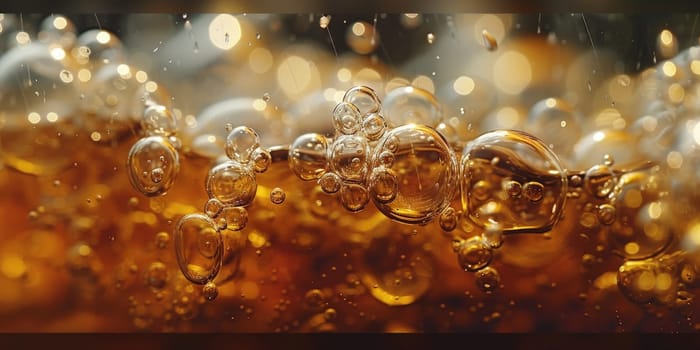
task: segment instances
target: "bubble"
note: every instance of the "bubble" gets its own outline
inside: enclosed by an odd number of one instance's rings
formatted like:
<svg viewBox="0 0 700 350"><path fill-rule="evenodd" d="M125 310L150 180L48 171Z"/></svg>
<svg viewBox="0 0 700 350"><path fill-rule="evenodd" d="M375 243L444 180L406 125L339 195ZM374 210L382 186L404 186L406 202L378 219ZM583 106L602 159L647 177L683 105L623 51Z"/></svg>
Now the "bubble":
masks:
<svg viewBox="0 0 700 350"><path fill-rule="evenodd" d="M369 196L368 192L366 188L362 186L357 184L350 183L348 184L343 184L340 190L340 199L342 204L344 208L352 212L356 212L364 209L369 200Z"/></svg>
<svg viewBox="0 0 700 350"><path fill-rule="evenodd" d="M202 294L205 298L206 300L211 301L215 300L218 296L218 290L217 286L214 282L210 281L203 286L202 290Z"/></svg>
<svg viewBox="0 0 700 350"><path fill-rule="evenodd" d="M540 140L529 134L519 131L495 130L481 135L466 146L461 159L462 206L467 217L478 226L484 228L490 224L500 224L504 234L518 232L548 232L560 218L568 190L567 177L556 155ZM509 187L500 185L512 181L524 183L521 197L512 197L508 191Z"/></svg>
<svg viewBox="0 0 700 350"><path fill-rule="evenodd" d="M627 261L618 269L617 282L619 288L623 295L633 302L638 304L659 303L670 303L676 301L676 294L678 283L678 279L675 266L662 263L663 259L658 260Z"/></svg>
<svg viewBox="0 0 700 350"><path fill-rule="evenodd" d="M355 86L346 91L345 95L343 97L343 101L350 103L357 107L359 110L361 115L366 115L370 113L375 113L379 112L381 105L380 101L376 93L372 88L365 86Z"/></svg>
<svg viewBox="0 0 700 350"><path fill-rule="evenodd" d="M384 151L379 154L379 156L378 161L381 166L389 168L393 165L395 159L393 154L392 151ZM394 145L390 145L390 146L394 151L398 149L398 144ZM386 144L385 143L385 147L389 147L389 145L386 145L392 140L388 140ZM399 138L395 138L396 141Z"/></svg>
<svg viewBox="0 0 700 350"><path fill-rule="evenodd" d="M245 126L240 126L233 129L226 138L225 148L227 156L231 159L243 164L247 163L250 160L253 153L259 146L259 137L255 130Z"/></svg>
<svg viewBox="0 0 700 350"><path fill-rule="evenodd" d="M373 172L370 178L370 191L373 199L379 203L387 204L395 199L398 191L398 181L395 175L383 168L379 168Z"/></svg>
<svg viewBox="0 0 700 350"><path fill-rule="evenodd" d="M484 47L485 47L490 51L494 51L498 48L498 44L495 38L486 30L482 30L482 38Z"/></svg>
<svg viewBox="0 0 700 350"><path fill-rule="evenodd" d="M221 267L222 243L221 235L214 221L210 218L202 214L195 213L183 216L178 222L175 228L173 236L178 266L185 277L193 283L202 285L214 279Z"/></svg>
<svg viewBox="0 0 700 350"><path fill-rule="evenodd" d="M323 191L326 193L331 194L338 192L340 189L342 184L342 180L337 174L333 173L326 173L319 178L318 183Z"/></svg>
<svg viewBox="0 0 700 350"><path fill-rule="evenodd" d="M364 119L362 123L362 129L365 136L368 140L373 141L378 140L384 133L387 127L386 121L382 115L378 113L369 113Z"/></svg>
<svg viewBox="0 0 700 350"><path fill-rule="evenodd" d="M227 229L233 231L239 231L243 229L247 225L248 219L248 213L246 209L242 207L232 206L234 207L225 207L222 212L222 216L226 221L227 225Z"/></svg>
<svg viewBox="0 0 700 350"><path fill-rule="evenodd" d="M325 298L322 291L318 289L310 289L304 296L304 301L307 307L308 307L312 310L318 310L324 307L326 303Z"/></svg>
<svg viewBox="0 0 700 350"><path fill-rule="evenodd" d="M225 206L246 206L253 202L257 189L257 185L254 173L248 168L234 161L226 161L210 169L206 181L206 190L210 198L215 198L222 202Z"/></svg>
<svg viewBox="0 0 700 350"><path fill-rule="evenodd" d="M429 44L433 44L435 40L435 35L432 33L427 33L426 35L426 39Z"/></svg>
<svg viewBox="0 0 700 350"><path fill-rule="evenodd" d="M476 236L477 237L472 237L460 243L457 248L457 255L460 266L466 271L474 272L484 268L489 265L493 257L492 250L484 243L480 237Z"/></svg>
<svg viewBox="0 0 700 350"><path fill-rule="evenodd" d="M599 222L605 225L611 225L615 221L616 217L616 210L614 206L609 204L603 204L598 207L596 215L597 215Z"/></svg>
<svg viewBox="0 0 700 350"><path fill-rule="evenodd" d="M477 287L483 292L488 293L496 291L500 284L500 275L498 271L492 267L488 266L480 270L475 273Z"/></svg>
<svg viewBox="0 0 700 350"><path fill-rule="evenodd" d="M127 159L127 170L131 184L138 191L144 195L150 197L158 196L166 194L176 179L180 166L178 153L167 139L161 136L150 136L141 139L132 146Z"/></svg>
<svg viewBox="0 0 700 350"><path fill-rule="evenodd" d="M373 152L371 163L371 168L375 169L383 166L395 176L398 187L395 199L389 203L382 203L380 199L373 195L373 200L378 209L389 218L405 223L426 223L437 217L449 204L455 195L457 184L457 167L455 155L443 137L436 131L430 127L419 125L404 125L389 131L379 140ZM386 150L393 153L393 160L390 167L385 167L389 163L381 156Z"/></svg>
<svg viewBox="0 0 700 350"><path fill-rule="evenodd" d="M164 136L169 136L174 134L176 130L176 123L175 118L169 110L165 106L159 105L152 105L145 108L143 113L143 117L141 121L142 126L149 135Z"/></svg>
<svg viewBox="0 0 700 350"><path fill-rule="evenodd" d="M387 121L390 126L395 127L412 123L426 125L432 127L436 127L442 120L442 110L440 105L435 96L428 91L414 86L403 86L390 91L386 96L382 105L382 112Z"/></svg>
<svg viewBox="0 0 700 350"><path fill-rule="evenodd" d="M589 193L600 199L608 197L615 186L615 179L611 169L605 165L595 165L586 171L584 178L584 187Z"/></svg>
<svg viewBox="0 0 700 350"><path fill-rule="evenodd" d="M543 185L538 182L526 182L522 189L524 197L533 202L538 202L543 199L545 190Z"/></svg>
<svg viewBox="0 0 700 350"><path fill-rule="evenodd" d="M362 117L358 108L352 104L347 102L341 102L333 109L333 124L336 131L340 133L349 135L354 134L359 131L362 124Z"/></svg>
<svg viewBox="0 0 700 350"><path fill-rule="evenodd" d="M629 146L637 144L637 139L629 132L621 130L612 130L606 129L593 132L580 138L573 148L573 162L576 167L586 169L592 166L600 163L600 156L604 154L609 154L620 164L630 164L644 160L639 148Z"/></svg>
<svg viewBox="0 0 700 350"><path fill-rule="evenodd" d="M439 224L443 231L450 232L454 230L457 227L458 221L457 213L455 209L451 207L447 207L440 215L439 220Z"/></svg>
<svg viewBox="0 0 700 350"><path fill-rule="evenodd" d="M540 135L544 143L548 145L552 145L553 150L561 157L568 158L573 150L574 145L581 135L579 116L568 102L557 98L548 98L539 101L533 105L530 109L525 127L525 131L535 135Z"/></svg>
<svg viewBox="0 0 700 350"><path fill-rule="evenodd" d="M368 172L369 160L369 147L366 140L362 137L354 135L341 135L332 143L330 154L331 159L330 161L331 169L339 175L344 181L359 182L364 181Z"/></svg>
<svg viewBox="0 0 700 350"><path fill-rule="evenodd" d="M272 203L277 204L281 204L285 201L286 197L285 191L278 187L276 187L270 191L270 199Z"/></svg>
<svg viewBox="0 0 700 350"><path fill-rule="evenodd" d="M222 202L215 198L210 198L206 203L204 207L204 210L205 214L211 218L216 218L222 211L224 207L224 205Z"/></svg>
<svg viewBox="0 0 700 350"><path fill-rule="evenodd" d="M257 148L253 153L252 157L254 169L255 172L260 173L266 172L272 162L272 157L269 151L261 148Z"/></svg>
<svg viewBox="0 0 700 350"><path fill-rule="evenodd" d="M521 195L523 187L518 181L514 181L510 180L505 182L505 190L507 194L511 197L517 198Z"/></svg>
<svg viewBox="0 0 700 350"><path fill-rule="evenodd" d="M154 289L162 289L166 285L168 278L168 271L166 265L161 262L152 262L146 272L146 284L150 287Z"/></svg>
<svg viewBox="0 0 700 350"><path fill-rule="evenodd" d="M314 133L310 133L299 136L290 147L288 160L291 170L301 179L307 181L320 178L327 170L327 157L326 155L328 146L325 136Z"/></svg>
<svg viewBox="0 0 700 350"><path fill-rule="evenodd" d="M170 235L166 232L160 232L156 234L155 239L155 244L159 249L163 249L166 248L170 240Z"/></svg>
<svg viewBox="0 0 700 350"><path fill-rule="evenodd" d="M324 317L327 321L331 321L335 319L337 315L337 314L336 310L332 308L329 308L323 311L325 312L323 313Z"/></svg>

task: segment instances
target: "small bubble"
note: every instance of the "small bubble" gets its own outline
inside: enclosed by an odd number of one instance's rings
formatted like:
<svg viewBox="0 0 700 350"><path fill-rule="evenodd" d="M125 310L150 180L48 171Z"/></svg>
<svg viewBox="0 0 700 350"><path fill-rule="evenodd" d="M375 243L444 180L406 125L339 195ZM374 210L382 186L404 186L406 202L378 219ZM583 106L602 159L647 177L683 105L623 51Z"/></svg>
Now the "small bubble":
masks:
<svg viewBox="0 0 700 350"><path fill-rule="evenodd" d="M242 163L246 163L250 160L253 153L259 146L259 138L255 130L245 126L240 126L233 129L226 138L225 148L227 156L231 159Z"/></svg>
<svg viewBox="0 0 700 350"><path fill-rule="evenodd" d="M204 285L202 289L202 294L208 301L212 301L216 299L218 295L218 289L215 283L211 281L210 281Z"/></svg>
<svg viewBox="0 0 700 350"><path fill-rule="evenodd" d="M482 36L483 44L487 49L489 51L494 51L498 48L498 44L496 39L486 30L482 30Z"/></svg>
<svg viewBox="0 0 700 350"><path fill-rule="evenodd" d="M483 201L487 200L490 196L491 184L487 181L483 180L481 180L474 184L474 185L472 189L471 194L474 198L478 200Z"/></svg>
<svg viewBox="0 0 700 350"><path fill-rule="evenodd" d="M614 159L612 155L610 154L605 154L603 158L603 164L609 167L610 165L611 167L614 163Z"/></svg>
<svg viewBox="0 0 700 350"><path fill-rule="evenodd" d="M506 192L507 192L510 197L516 198L520 196L522 191L522 185L517 181L516 181L511 180L506 182L505 187Z"/></svg>
<svg viewBox="0 0 700 350"><path fill-rule="evenodd" d="M146 282L148 286L157 289L162 289L165 285L167 281L168 277L168 271L166 265L160 262L153 262L149 267L146 272Z"/></svg>
<svg viewBox="0 0 700 350"><path fill-rule="evenodd" d="M336 310L332 308L329 308L324 311L324 318L328 321L334 320L337 314Z"/></svg>
<svg viewBox="0 0 700 350"><path fill-rule="evenodd" d="M323 191L326 193L331 194L338 192L340 190L342 183L342 179L336 174L331 172L325 174L319 178L318 183Z"/></svg>
<svg viewBox="0 0 700 350"><path fill-rule="evenodd" d="M372 141L377 140L381 137L386 129L387 125L385 119L381 114L377 113L372 113L367 115L362 123L362 129L364 133L368 140Z"/></svg>
<svg viewBox="0 0 700 350"><path fill-rule="evenodd" d="M457 213L455 209L451 207L447 207L440 215L439 220L439 224L442 229L447 232L451 232L457 227L458 221L458 217Z"/></svg>
<svg viewBox="0 0 700 350"><path fill-rule="evenodd" d="M426 38L426 39L429 44L433 44L435 40L435 35L432 33L427 33Z"/></svg>
<svg viewBox="0 0 700 350"><path fill-rule="evenodd" d="M257 184L254 173L248 168L234 161L228 161L211 168L208 174L205 187L210 198L216 198L225 205L242 206L247 206L254 200L257 189Z"/></svg>
<svg viewBox="0 0 700 350"><path fill-rule="evenodd" d="M239 231L243 229L247 225L248 219L248 213L246 209L242 207L227 207L223 209L222 217L226 219L227 229L234 231Z"/></svg>
<svg viewBox="0 0 700 350"><path fill-rule="evenodd" d="M207 215L208 216L212 218L216 218L222 211L224 207L224 206L222 202L215 198L210 198L206 203L204 209L204 211Z"/></svg>
<svg viewBox="0 0 700 350"><path fill-rule="evenodd" d="M389 203L395 199L398 191L398 181L395 175L384 169L373 172L370 181L370 187L373 197L377 202L386 204Z"/></svg>
<svg viewBox="0 0 700 350"><path fill-rule="evenodd" d="M270 191L270 199L272 203L277 204L281 204L285 201L286 197L286 193L281 188L277 187L276 187Z"/></svg>
<svg viewBox="0 0 700 350"><path fill-rule="evenodd" d="M166 232L160 232L156 234L155 239L155 244L159 249L163 249L166 248L170 240L170 235Z"/></svg>
<svg viewBox="0 0 700 350"><path fill-rule="evenodd" d="M609 225L613 224L616 219L616 210L614 206L610 204L604 204L599 206L597 212L597 217L600 222L605 225Z"/></svg>
<svg viewBox="0 0 700 350"><path fill-rule="evenodd" d="M288 161L291 169L301 179L307 181L320 178L327 170L327 158L326 154L328 145L326 137L322 135L314 133L309 133L300 136L294 141L290 147Z"/></svg>
<svg viewBox="0 0 700 350"><path fill-rule="evenodd" d="M459 264L464 270L472 272L477 271L489 265L493 257L492 251L483 241L480 237L473 237L460 243L457 252Z"/></svg>
<svg viewBox="0 0 700 350"><path fill-rule="evenodd" d="M256 40L260 40L261 38L261 34L260 33L256 33Z"/></svg>
<svg viewBox="0 0 700 350"><path fill-rule="evenodd" d="M272 158L270 152L261 148L257 148L253 153L252 158L255 172L260 173L266 172L272 162Z"/></svg>
<svg viewBox="0 0 700 350"><path fill-rule="evenodd" d="M367 204L369 200L368 192L366 188L360 185L350 183L352 184L343 184L340 191L340 198L341 202L346 209L352 212L356 212L364 209Z"/></svg>
<svg viewBox="0 0 700 350"><path fill-rule="evenodd" d="M265 102L269 102L271 98L271 97L270 93L266 92L265 92L262 97L262 98Z"/></svg>
<svg viewBox="0 0 700 350"><path fill-rule="evenodd" d="M163 178L164 174L164 173L163 169L159 168L155 168L151 170L151 180L156 184L161 182Z"/></svg>
<svg viewBox="0 0 700 350"><path fill-rule="evenodd" d="M322 291L318 289L311 289L306 293L304 297L304 301L307 306L313 310L322 308L325 304L325 299Z"/></svg>
<svg viewBox="0 0 700 350"><path fill-rule="evenodd" d="M366 115L370 113L375 113L379 112L381 105L379 98L374 90L366 86L355 86L348 90L343 97L343 101L350 103L359 109L361 115Z"/></svg>
<svg viewBox="0 0 700 350"><path fill-rule="evenodd" d="M522 190L525 197L532 202L538 202L543 199L544 195L544 187L541 183L537 182L528 182L523 186Z"/></svg>
<svg viewBox="0 0 700 350"><path fill-rule="evenodd" d="M477 287L482 291L486 293L490 293L496 291L500 284L500 274L494 267L488 266L480 270L475 273Z"/></svg>
<svg viewBox="0 0 700 350"><path fill-rule="evenodd" d="M605 165L595 165L589 169L588 169L584 177L584 184L589 193L601 199L607 197L612 191L615 185L615 180L612 171Z"/></svg>
<svg viewBox="0 0 700 350"><path fill-rule="evenodd" d="M226 122L225 127L226 132L230 133L233 129L233 125L231 123L227 123Z"/></svg>
<svg viewBox="0 0 700 350"><path fill-rule="evenodd" d="M178 153L169 141L165 138L161 136L150 136L139 140L132 146L127 159L127 168L130 182L134 188L143 194L150 197L164 195L172 185L179 171L179 157ZM165 159L159 163L154 159L161 159Z"/></svg>
<svg viewBox="0 0 700 350"><path fill-rule="evenodd" d="M384 151L380 153L379 158L379 162L382 166L387 168L391 168L394 162L394 156L392 152L388 151Z"/></svg>
<svg viewBox="0 0 700 350"><path fill-rule="evenodd" d="M61 185L61 181L59 180L54 180L53 182L53 186L55 187L59 187Z"/></svg>
<svg viewBox="0 0 700 350"><path fill-rule="evenodd" d="M353 104L346 102L341 102L333 109L333 124L336 131L343 134L349 135L354 134L359 130L362 125L360 110Z"/></svg>

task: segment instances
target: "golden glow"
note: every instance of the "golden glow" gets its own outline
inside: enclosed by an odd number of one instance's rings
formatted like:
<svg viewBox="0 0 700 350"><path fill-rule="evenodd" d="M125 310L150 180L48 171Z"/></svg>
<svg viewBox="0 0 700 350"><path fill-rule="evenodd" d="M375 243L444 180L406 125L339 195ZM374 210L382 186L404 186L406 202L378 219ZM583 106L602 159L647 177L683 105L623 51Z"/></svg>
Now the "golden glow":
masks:
<svg viewBox="0 0 700 350"><path fill-rule="evenodd" d="M223 50L229 50L235 46L239 41L241 37L241 29L239 21L234 16L227 14L220 14L213 19L209 26L209 37L212 44L216 47Z"/></svg>
<svg viewBox="0 0 700 350"><path fill-rule="evenodd" d="M50 50L50 54L54 60L61 60L65 58L66 54L64 50L62 48L58 47L55 47Z"/></svg>
<svg viewBox="0 0 700 350"><path fill-rule="evenodd" d="M493 78L495 86L506 93L514 95L521 93L529 84L532 78L532 71L530 63L526 56L516 51L507 51L500 56L496 61L493 67Z"/></svg>
<svg viewBox="0 0 700 350"><path fill-rule="evenodd" d="M666 61L662 66L662 70L665 75L669 77L673 77L676 74L677 70L677 69L674 63L669 61Z"/></svg>
<svg viewBox="0 0 700 350"><path fill-rule="evenodd" d="M673 280L670 274L666 273L660 273L656 278L656 288L659 290L666 290L670 288L672 284Z"/></svg>
<svg viewBox="0 0 700 350"><path fill-rule="evenodd" d="M695 222L690 228L687 233L687 236L690 240L695 246L700 246L700 222Z"/></svg>
<svg viewBox="0 0 700 350"><path fill-rule="evenodd" d="M0 264L0 269L5 276L11 279L19 278L25 274L27 269L26 265L21 257L13 254L7 254L2 260Z"/></svg>
<svg viewBox="0 0 700 350"><path fill-rule="evenodd" d="M78 72L78 79L82 82L86 82L90 80L91 78L91 72L87 69L80 69Z"/></svg>
<svg viewBox="0 0 700 350"><path fill-rule="evenodd" d="M668 164L670 168L677 169L681 167L683 163L683 157L681 153L676 151L673 151L669 152L666 158L667 164Z"/></svg>
<svg viewBox="0 0 700 350"><path fill-rule="evenodd" d="M648 213L649 217L653 219L657 219L660 217L663 210L661 203L657 202L652 202L648 207Z"/></svg>
<svg viewBox="0 0 700 350"><path fill-rule="evenodd" d="M277 73L277 79L278 83L284 92L289 96L297 96L306 92L309 88L311 84L311 76L312 72L309 62L298 56L289 56L278 66Z"/></svg>
<svg viewBox="0 0 700 350"><path fill-rule="evenodd" d="M40 122L41 118L39 114L35 112L30 112L27 117L27 120L32 124L37 124Z"/></svg>
<svg viewBox="0 0 700 350"><path fill-rule="evenodd" d="M28 33L23 31L21 31L16 34L15 38L19 45L20 44L26 44L30 42L30 37Z"/></svg>
<svg viewBox="0 0 700 350"><path fill-rule="evenodd" d="M642 205L643 199L642 195L640 191L636 189L630 189L626 194L623 200L624 200L625 205L629 208L638 208Z"/></svg>
<svg viewBox="0 0 700 350"><path fill-rule="evenodd" d="M260 99L255 99L252 104L253 108L258 111L263 111L267 107L267 103L264 100Z"/></svg>
<svg viewBox="0 0 700 350"><path fill-rule="evenodd" d="M96 36L96 40L100 43L103 44L107 44L111 39L111 34L105 31L99 31Z"/></svg>
<svg viewBox="0 0 700 350"><path fill-rule="evenodd" d="M47 121L52 123L57 121L58 120L58 116L57 114L53 112L48 112L46 116Z"/></svg>
<svg viewBox="0 0 700 350"><path fill-rule="evenodd" d="M593 138L594 141L598 142L602 141L605 137L605 133L601 131L598 131L594 133Z"/></svg>
<svg viewBox="0 0 700 350"><path fill-rule="evenodd" d="M432 94L434 94L435 89L433 81L428 77L423 75L419 75L412 81L411 85L420 88L429 92Z"/></svg>
<svg viewBox="0 0 700 350"><path fill-rule="evenodd" d="M499 126L503 128L512 128L518 123L519 119L519 115L516 109L511 107L504 107L497 112L496 117Z"/></svg>
<svg viewBox="0 0 700 350"><path fill-rule="evenodd" d="M695 74L698 75L700 75L700 60L693 60L690 64L691 71Z"/></svg>
<svg viewBox="0 0 700 350"><path fill-rule="evenodd" d="M375 70L371 68L362 68L354 75L355 85L365 85L369 82L377 82L381 81L381 75Z"/></svg>
<svg viewBox="0 0 700 350"><path fill-rule="evenodd" d="M323 95L325 100L330 101L328 102L334 101L334 98L336 91L334 88L328 88L324 90Z"/></svg>
<svg viewBox="0 0 700 350"><path fill-rule="evenodd" d="M253 247L255 248L259 248L263 247L266 243L267 242L265 236L264 236L256 231L252 231L248 236L248 239Z"/></svg>
<svg viewBox="0 0 700 350"><path fill-rule="evenodd" d="M340 68L337 73L337 77L340 82L347 82L352 78L352 74L350 70L346 68Z"/></svg>
<svg viewBox="0 0 700 350"><path fill-rule="evenodd" d="M250 52L248 63L252 71L259 74L266 73L272 67L273 63L273 57L269 50L259 47Z"/></svg>
<svg viewBox="0 0 700 350"><path fill-rule="evenodd" d="M135 77L137 82L142 84L148 80L148 76L146 72L140 70L135 73Z"/></svg>
<svg viewBox="0 0 700 350"><path fill-rule="evenodd" d="M123 78L127 79L131 77L131 73L130 68L128 65L124 64L119 64L117 67L117 71L119 75Z"/></svg>
<svg viewBox="0 0 700 350"><path fill-rule="evenodd" d="M625 243L624 249L627 254L632 255L636 254L639 252L640 248L638 244L634 242L630 242L626 244Z"/></svg>
<svg viewBox="0 0 700 350"><path fill-rule="evenodd" d="M62 30L66 28L68 23L65 17L59 16L55 18L54 17L53 24L54 28L59 29L57 30Z"/></svg>
<svg viewBox="0 0 700 350"><path fill-rule="evenodd" d="M547 98L545 101L545 105L549 108L554 108L556 105L556 99L552 98Z"/></svg>
<svg viewBox="0 0 700 350"><path fill-rule="evenodd" d="M693 128L693 132L692 132L694 140L697 145L700 145L700 122L697 122Z"/></svg>
<svg viewBox="0 0 700 350"><path fill-rule="evenodd" d="M678 103L682 102L685 96L685 92L684 88L678 83L674 83L669 86L668 91L668 95L670 100L674 103Z"/></svg>
<svg viewBox="0 0 700 350"><path fill-rule="evenodd" d="M666 46L668 46L672 44L673 42L673 35L669 30L665 29L660 33L659 39L660 38L661 43Z"/></svg>
<svg viewBox="0 0 700 350"><path fill-rule="evenodd" d="M454 81L453 86L454 91L458 94L464 96L469 95L474 90L475 86L474 80L469 77L465 76L460 76Z"/></svg>
<svg viewBox="0 0 700 350"><path fill-rule="evenodd" d="M353 34L357 36L361 36L365 33L366 29L366 26L361 22L357 22L353 24L352 29Z"/></svg>
<svg viewBox="0 0 700 350"><path fill-rule="evenodd" d="M150 93L151 93L155 92L158 88L158 84L153 81L148 81L144 86L146 91Z"/></svg>

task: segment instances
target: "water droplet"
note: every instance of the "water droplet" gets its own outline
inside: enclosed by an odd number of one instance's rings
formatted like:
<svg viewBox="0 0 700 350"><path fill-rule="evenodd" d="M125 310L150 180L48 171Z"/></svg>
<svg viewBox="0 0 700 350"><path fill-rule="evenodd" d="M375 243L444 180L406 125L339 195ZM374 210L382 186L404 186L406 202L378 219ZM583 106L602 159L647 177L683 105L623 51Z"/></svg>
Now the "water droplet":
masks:
<svg viewBox="0 0 700 350"><path fill-rule="evenodd" d="M272 162L272 157L269 151L261 148L257 148L253 153L252 158L255 172L260 173L266 172Z"/></svg>
<svg viewBox="0 0 700 350"><path fill-rule="evenodd" d="M605 198L610 195L615 185L615 180L612 172L608 166L604 165L595 165L586 171L584 178L584 185L587 191L598 198Z"/></svg>
<svg viewBox="0 0 700 350"><path fill-rule="evenodd" d="M162 289L166 285L168 278L168 270L165 264L161 262L152 262L146 272L146 282L148 286L154 289Z"/></svg>
<svg viewBox="0 0 700 350"><path fill-rule="evenodd" d="M364 119L362 123L362 129L366 138L371 141L378 140L384 133L387 127L386 121L382 115L378 113L369 113Z"/></svg>
<svg viewBox="0 0 700 350"><path fill-rule="evenodd" d="M181 271L186 278L193 283L200 284L204 284L214 279L218 273L221 266L222 243L221 235L217 229L216 223L209 217L198 213L184 215L178 222L174 231L173 237L178 265Z"/></svg>
<svg viewBox="0 0 700 350"><path fill-rule="evenodd" d="M254 173L248 168L234 161L226 161L212 168L207 175L206 188L209 198L216 198L225 205L238 206L248 206L253 200L257 190L257 185Z"/></svg>
<svg viewBox="0 0 700 350"><path fill-rule="evenodd" d="M248 220L248 213L246 209L242 207L237 207L228 207L224 208L221 217L225 219L227 224L227 229L233 231L239 231L245 228L247 224Z"/></svg>
<svg viewBox="0 0 700 350"><path fill-rule="evenodd" d="M281 188L277 187L276 187L271 190L270 195L270 199L272 203L277 204L281 204L285 201L286 197L286 193Z"/></svg>
<svg viewBox="0 0 700 350"><path fill-rule="evenodd" d="M475 273L477 287L482 291L486 293L495 292L500 285L500 274L494 267L488 266L480 270Z"/></svg>
<svg viewBox="0 0 700 350"><path fill-rule="evenodd" d="M225 148L227 156L231 159L239 162L240 163L246 163L250 160L253 153L259 146L259 138L255 130L245 126L240 126L233 129L226 138Z"/></svg>
<svg viewBox="0 0 700 350"><path fill-rule="evenodd" d="M529 134L519 131L497 130L483 134L468 144L463 153L461 162L463 210L477 226L484 228L493 223L500 224L504 234L514 232L548 232L560 218L568 190L567 177L556 155L540 140ZM521 197L511 197L507 191L508 187L499 185L509 181L524 183ZM493 158L499 158L498 162L494 165Z"/></svg>
<svg viewBox="0 0 700 350"><path fill-rule="evenodd" d="M603 204L599 206L596 214L598 219L602 224L607 225L611 225L615 221L616 217L616 210L614 206L609 204Z"/></svg>
<svg viewBox="0 0 700 350"><path fill-rule="evenodd" d="M218 294L218 290L217 286L214 282L210 281L203 286L202 290L202 294L205 298L206 300L211 301L215 300L217 298Z"/></svg>
<svg viewBox="0 0 700 350"><path fill-rule="evenodd" d="M340 199L343 207L352 212L356 212L364 209L369 200L369 195L367 189L361 185L349 183L350 184L343 184L340 190Z"/></svg>
<svg viewBox="0 0 700 350"><path fill-rule="evenodd" d="M421 125L405 125L389 131L379 140L374 150L371 163L371 169L377 169L383 166L394 175L398 186L395 199L389 203L383 203L376 196L372 197L377 208L388 217L401 222L418 224L429 222L438 216L449 204L456 192L457 182L457 167L455 155L445 139L435 130L429 127ZM387 149L392 150L394 160L388 168L388 161L381 156Z"/></svg>
<svg viewBox="0 0 700 350"><path fill-rule="evenodd" d="M320 178L327 170L327 139L322 135L314 133L310 133L299 136L290 147L288 160L291 170L301 179L307 181Z"/></svg>
<svg viewBox="0 0 700 350"><path fill-rule="evenodd" d="M426 125L432 127L436 127L442 120L442 110L440 104L433 94L423 89L412 86L403 86L390 91L386 96L382 105L382 112L388 123L392 127L400 126L412 123Z"/></svg>
<svg viewBox="0 0 700 350"><path fill-rule="evenodd" d="M457 227L458 221L458 217L457 213L455 209L451 207L447 207L440 215L439 220L439 224L442 229L447 232L451 232Z"/></svg>
<svg viewBox="0 0 700 350"><path fill-rule="evenodd" d="M210 198L206 203L204 207L204 213L211 218L216 218L222 211L224 207L223 203L217 199L215 198Z"/></svg>
<svg viewBox="0 0 700 350"><path fill-rule="evenodd" d="M391 202L396 198L398 191L398 181L395 175L389 170L383 168L379 168L372 173L369 186L372 197L376 202L386 204Z"/></svg>
<svg viewBox="0 0 700 350"><path fill-rule="evenodd" d="M339 175L344 181L363 182L368 172L369 163L368 161L369 155L369 146L365 138L354 135L341 135L333 142L330 153L331 161L330 160L331 169Z"/></svg>
<svg viewBox="0 0 700 350"><path fill-rule="evenodd" d="M366 115L370 113L378 113L381 106L380 100L374 90L366 86L356 86L349 89L344 95L343 100L345 102L351 103L359 109L361 115Z"/></svg>
<svg viewBox="0 0 700 350"><path fill-rule="evenodd" d="M338 192L340 189L342 184L342 180L337 174L330 172L332 173L327 173L323 175L319 178L318 183L324 192L330 194Z"/></svg>
<svg viewBox="0 0 700 350"><path fill-rule="evenodd" d="M143 194L150 197L164 195L170 188L174 182L179 170L179 155L170 142L165 138L161 136L150 136L139 140L132 146L127 159L127 168L130 182L134 188Z"/></svg>
<svg viewBox="0 0 700 350"><path fill-rule="evenodd" d="M498 48L498 44L496 39L486 30L482 30L482 36L483 44L487 49L489 51L494 51Z"/></svg>
<svg viewBox="0 0 700 350"><path fill-rule="evenodd" d="M457 255L460 266L466 271L474 272L484 268L489 265L493 257L492 250L482 241L481 237L475 236L477 237L472 237L460 243L457 249Z"/></svg>
<svg viewBox="0 0 700 350"><path fill-rule="evenodd" d="M432 33L427 33L426 38L426 39L429 44L433 44L435 40L435 35Z"/></svg>
<svg viewBox="0 0 700 350"><path fill-rule="evenodd" d="M362 124L362 119L359 109L353 104L346 102L341 102L333 109L333 123L335 130L339 133L350 135L356 133L360 128Z"/></svg>
<svg viewBox="0 0 700 350"><path fill-rule="evenodd" d="M524 185L522 190L525 197L532 202L538 202L543 199L545 190L543 185L538 182L529 182Z"/></svg>
<svg viewBox="0 0 700 350"><path fill-rule="evenodd" d="M175 133L176 129L176 120L172 113L165 107L161 105L154 104L145 108L141 122L143 128L149 135L164 136L169 136Z"/></svg>

